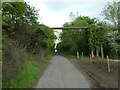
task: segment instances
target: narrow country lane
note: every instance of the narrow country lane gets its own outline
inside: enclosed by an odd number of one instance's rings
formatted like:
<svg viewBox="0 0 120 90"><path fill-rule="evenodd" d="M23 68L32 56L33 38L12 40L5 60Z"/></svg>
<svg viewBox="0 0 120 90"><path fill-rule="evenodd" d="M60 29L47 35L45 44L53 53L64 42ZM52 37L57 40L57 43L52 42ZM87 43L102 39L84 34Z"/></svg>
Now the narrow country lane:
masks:
<svg viewBox="0 0 120 90"><path fill-rule="evenodd" d="M61 56L56 56L58 55L54 56L50 62L50 64L46 71L45 71L43 75L40 79L36 87L37 88L90 88L90 86L88 82L84 76L70 63L67 59Z"/></svg>

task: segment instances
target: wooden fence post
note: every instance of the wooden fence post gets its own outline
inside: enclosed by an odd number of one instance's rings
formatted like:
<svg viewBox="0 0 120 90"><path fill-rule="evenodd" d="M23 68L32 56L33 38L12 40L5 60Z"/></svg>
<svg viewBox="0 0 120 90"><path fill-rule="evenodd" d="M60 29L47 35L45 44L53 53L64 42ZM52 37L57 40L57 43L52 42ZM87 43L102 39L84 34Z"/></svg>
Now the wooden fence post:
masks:
<svg viewBox="0 0 120 90"><path fill-rule="evenodd" d="M82 53L82 61L83 59L83 51Z"/></svg>
<svg viewBox="0 0 120 90"><path fill-rule="evenodd" d="M108 55L107 56L107 60L108 72L110 72L110 61Z"/></svg>
<svg viewBox="0 0 120 90"><path fill-rule="evenodd" d="M90 59L90 64L92 64L92 55L91 54L89 55Z"/></svg>
<svg viewBox="0 0 120 90"><path fill-rule="evenodd" d="M77 52L77 59L79 59L79 52Z"/></svg>

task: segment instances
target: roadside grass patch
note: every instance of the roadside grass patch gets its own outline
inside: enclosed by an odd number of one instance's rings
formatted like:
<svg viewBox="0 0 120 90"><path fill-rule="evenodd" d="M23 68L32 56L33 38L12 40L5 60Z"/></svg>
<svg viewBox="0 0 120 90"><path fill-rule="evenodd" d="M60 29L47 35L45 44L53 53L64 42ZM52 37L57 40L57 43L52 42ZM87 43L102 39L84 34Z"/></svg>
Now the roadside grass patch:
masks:
<svg viewBox="0 0 120 90"><path fill-rule="evenodd" d="M29 87L34 81L35 80L38 78L39 70L39 66L34 62L36 61L24 60L21 65L22 65L21 68L17 74L16 72L16 75L7 82L5 83L3 83L3 88L25 88L27 85Z"/></svg>
<svg viewBox="0 0 120 90"><path fill-rule="evenodd" d="M48 64L52 57L55 55L54 52L50 51L49 52L48 51L42 60L42 64Z"/></svg>

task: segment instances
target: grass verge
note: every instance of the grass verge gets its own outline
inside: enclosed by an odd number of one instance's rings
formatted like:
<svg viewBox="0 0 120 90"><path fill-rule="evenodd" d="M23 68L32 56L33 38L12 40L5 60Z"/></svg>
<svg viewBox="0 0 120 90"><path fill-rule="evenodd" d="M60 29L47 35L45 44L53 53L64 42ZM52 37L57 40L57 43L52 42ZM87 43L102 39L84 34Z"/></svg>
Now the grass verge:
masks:
<svg viewBox="0 0 120 90"><path fill-rule="evenodd" d="M38 79L40 78L41 73L43 73L42 67L44 66L42 65L46 65L48 64L50 60L53 55L53 54L52 52L48 52L44 58L45 59L41 59L39 56L35 56L30 54L24 53L26 54L24 60L22 60L21 65L21 67L16 74L12 76L9 80L2 83L2 87L3 89L6 88L23 88L32 87L33 85L37 80Z"/></svg>
<svg viewBox="0 0 120 90"><path fill-rule="evenodd" d="M18 71L15 76L8 81L7 83L3 83L3 88L25 88L25 87L30 85L31 83L32 85L32 81L33 83L35 79L37 79L39 71L39 67L34 61L30 61L27 60L23 61L21 65L22 65L20 71L19 69L19 73Z"/></svg>

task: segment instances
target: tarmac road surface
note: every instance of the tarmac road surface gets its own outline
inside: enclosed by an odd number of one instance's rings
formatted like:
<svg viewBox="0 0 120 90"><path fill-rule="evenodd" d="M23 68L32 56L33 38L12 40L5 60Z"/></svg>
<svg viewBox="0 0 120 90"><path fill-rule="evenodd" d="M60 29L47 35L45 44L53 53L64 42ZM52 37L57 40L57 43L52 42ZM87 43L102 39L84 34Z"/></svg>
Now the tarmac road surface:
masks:
<svg viewBox="0 0 120 90"><path fill-rule="evenodd" d="M65 57L56 55L57 56L54 56L50 62L49 66L48 67L45 71L44 73L38 82L36 86L36 88L90 88L89 82L87 80L83 75L83 74L80 73Z"/></svg>

